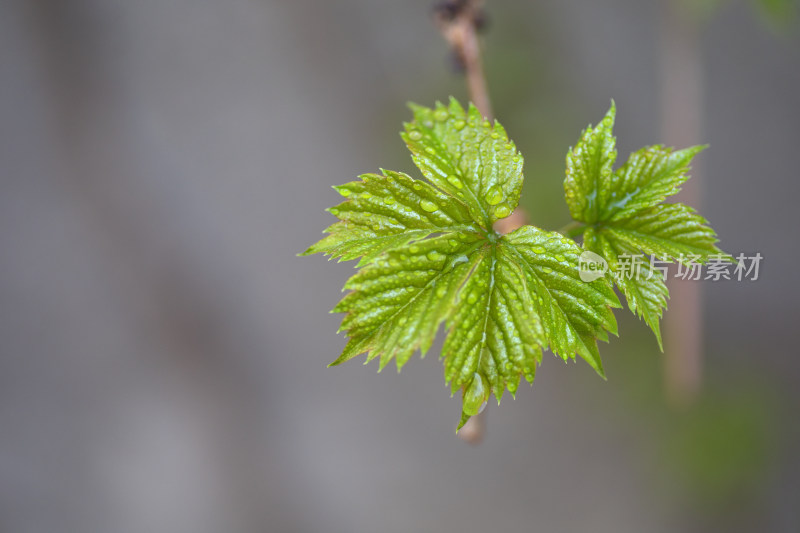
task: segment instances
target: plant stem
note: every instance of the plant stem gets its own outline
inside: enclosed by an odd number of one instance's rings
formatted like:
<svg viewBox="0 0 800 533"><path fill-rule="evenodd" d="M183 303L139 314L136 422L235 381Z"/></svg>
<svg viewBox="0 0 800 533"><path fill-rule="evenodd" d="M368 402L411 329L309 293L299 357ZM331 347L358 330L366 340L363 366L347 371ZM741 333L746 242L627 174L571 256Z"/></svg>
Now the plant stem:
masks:
<svg viewBox="0 0 800 533"><path fill-rule="evenodd" d="M437 11L435 16L437 25L443 36L447 40L463 66L470 98L481 114L488 120L494 120L486 79L484 74L476 25L483 8L483 0L462 0L452 2ZM485 436L488 407L480 413L470 418L458 433L459 438L471 444L479 444Z"/></svg>
<svg viewBox="0 0 800 533"><path fill-rule="evenodd" d="M568 237L573 238L583 233L585 228L584 224L578 221L573 220L558 230L556 231Z"/></svg>
<svg viewBox="0 0 800 533"><path fill-rule="evenodd" d="M478 38L476 28L476 22L480 16L483 6L483 0L467 0L454 3L453 11L444 12L440 11L436 13L436 22L442 34L449 43L461 62L464 68L470 99L486 119L494 120L486 79L484 74Z"/></svg>

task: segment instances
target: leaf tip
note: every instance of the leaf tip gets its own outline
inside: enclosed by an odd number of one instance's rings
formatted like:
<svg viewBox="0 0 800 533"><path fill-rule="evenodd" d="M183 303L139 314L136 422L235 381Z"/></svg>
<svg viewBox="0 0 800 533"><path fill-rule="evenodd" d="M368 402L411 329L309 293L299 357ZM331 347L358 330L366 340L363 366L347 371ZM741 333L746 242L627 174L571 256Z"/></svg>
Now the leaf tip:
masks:
<svg viewBox="0 0 800 533"><path fill-rule="evenodd" d="M468 415L468 414L462 411L462 413L460 421L456 429L456 435L461 430L466 423L471 417L473 415Z"/></svg>

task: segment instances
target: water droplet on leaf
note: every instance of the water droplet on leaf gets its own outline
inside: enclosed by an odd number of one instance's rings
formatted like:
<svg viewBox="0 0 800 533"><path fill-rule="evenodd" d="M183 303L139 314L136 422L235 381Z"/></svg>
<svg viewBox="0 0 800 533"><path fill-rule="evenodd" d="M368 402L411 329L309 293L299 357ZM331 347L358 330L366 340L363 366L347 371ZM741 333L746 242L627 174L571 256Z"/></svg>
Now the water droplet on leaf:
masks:
<svg viewBox="0 0 800 533"><path fill-rule="evenodd" d="M440 253L435 250L433 250L429 252L428 251L427 258L432 261L436 261L442 259L444 256Z"/></svg>
<svg viewBox="0 0 800 533"><path fill-rule="evenodd" d="M497 186L492 186L487 192L485 196L486 202L490 205L496 205L503 201L504 197L502 190Z"/></svg>
<svg viewBox="0 0 800 533"><path fill-rule="evenodd" d="M447 181L452 185L458 189L463 189L464 185L459 178L454 175L451 175L447 177Z"/></svg>
<svg viewBox="0 0 800 533"><path fill-rule="evenodd" d="M438 205L431 201L427 200L423 200L420 202L420 206L424 211L432 213L438 210Z"/></svg>
<svg viewBox="0 0 800 533"><path fill-rule="evenodd" d="M511 211L511 210L507 205L503 204L504 205L499 205L495 208L494 213L497 218L500 219L504 218L510 215Z"/></svg>
<svg viewBox="0 0 800 533"><path fill-rule="evenodd" d="M484 385L482 377L476 372L471 381L465 388L463 396L463 412L470 416L476 415L480 412L488 397L487 389Z"/></svg>

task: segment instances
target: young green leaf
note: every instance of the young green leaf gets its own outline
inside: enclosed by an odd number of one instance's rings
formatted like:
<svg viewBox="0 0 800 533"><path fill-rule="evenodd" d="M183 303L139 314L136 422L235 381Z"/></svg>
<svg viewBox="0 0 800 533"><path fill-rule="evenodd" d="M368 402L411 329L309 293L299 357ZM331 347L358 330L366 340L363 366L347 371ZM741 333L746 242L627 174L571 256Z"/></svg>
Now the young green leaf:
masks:
<svg viewBox="0 0 800 533"><path fill-rule="evenodd" d="M411 108L414 114L414 121L405 125L405 131L401 135L412 154L414 162L428 180L441 190L460 200L466 205L475 221L488 231L496 220L507 217L517 206L523 180L522 172L523 160L501 125L495 121L494 125L482 117L476 107L471 104L466 112L455 99L451 98L449 107L439 103L432 109L412 104Z"/></svg>
<svg viewBox="0 0 800 533"><path fill-rule="evenodd" d="M448 106L438 104L432 109L412 105L415 118L402 134L417 165L431 185L394 171L362 176L362 180L336 188L347 200L329 211L341 220L327 229L329 235L303 253L324 253L343 260L361 258L360 269L344 286L350 290L333 311L346 313L341 328L350 339L334 366L366 352L368 361L378 358L381 370L394 358L399 370L418 349L424 355L431 347L440 324L445 323L446 335L442 351L446 379L454 393L461 388L463 401L461 425L478 412L491 393L499 400L506 389L514 396L522 376L531 383L545 347L566 360L578 354L603 375L596 339L607 340L609 331L616 334L616 322L610 308L620 305L609 282L604 278L587 283L580 280L578 265L581 250L572 240L528 225L502 237L491 228L495 221L506 216L517 206L522 183L522 159L500 125L487 123L472 105L466 111L453 99Z"/></svg>
<svg viewBox="0 0 800 533"><path fill-rule="evenodd" d="M616 110L612 101L612 107L599 125L595 128L588 127L582 134L579 143L568 152L566 160L567 171L564 184L567 203L573 219L588 223L598 222L604 204L611 189L612 168L617 156L615 140L612 134Z"/></svg>
<svg viewBox="0 0 800 533"><path fill-rule="evenodd" d="M694 156L707 147L698 146L676 151L657 145L642 148L630 156L627 162L612 174L603 208L601 220L621 220L635 215L641 211L658 205L668 197L676 194L680 191L680 187L688 178L689 165Z"/></svg>
<svg viewBox="0 0 800 533"><path fill-rule="evenodd" d="M599 254L608 260L610 271L617 273L616 284L626 297L630 311L644 320L654 333L661 349L663 350L659 321L667 304L668 292L662 273L651 267L650 262L637 262L638 272L634 273L631 268L627 268L618 261L620 257L635 258L638 252L636 248L621 240L617 239L613 232L606 232L598 233L594 227L588 227L584 233L584 248Z"/></svg>
<svg viewBox="0 0 800 533"><path fill-rule="evenodd" d="M668 292L661 273L656 273L650 260L637 264L638 270L628 277L619 275L621 267L619 257L639 254L676 261L691 255L701 263L722 252L716 247L717 237L706 221L687 205L663 203L666 198L680 191L680 187L688 178L689 165L693 157L705 147L698 146L676 151L659 145L646 147L636 152L616 171L611 170L617 154L613 132L615 108L614 102L599 126L584 131L578 145L567 154L567 170L564 184L566 200L573 218L587 225L584 231L584 248L601 255L607 260L612 271L617 273L616 284L625 295L631 311L643 318L653 331L661 347L659 320L666 306Z"/></svg>
<svg viewBox="0 0 800 533"><path fill-rule="evenodd" d="M371 174L362 175L361 180L333 188L348 200L328 210L341 220L324 230L330 234L300 255L323 253L340 260L350 260L363 257L358 266L364 266L384 252L437 233L464 231L477 231L477 227L463 203L426 183L397 172L383 171L383 175Z"/></svg>

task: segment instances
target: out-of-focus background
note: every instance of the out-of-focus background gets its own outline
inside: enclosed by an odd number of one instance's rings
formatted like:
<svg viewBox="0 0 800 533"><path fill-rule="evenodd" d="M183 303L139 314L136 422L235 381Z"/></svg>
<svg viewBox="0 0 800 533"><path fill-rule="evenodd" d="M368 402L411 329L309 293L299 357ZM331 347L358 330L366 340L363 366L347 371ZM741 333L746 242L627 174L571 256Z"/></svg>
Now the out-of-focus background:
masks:
<svg viewBox="0 0 800 533"><path fill-rule="evenodd" d="M618 311L621 337L601 346L609 381L601 381L588 366L546 357L534 385L489 411L486 441L474 448L454 436L461 400L449 396L436 355L410 361L401 374L356 362L328 370L346 340L335 334L340 317L328 314L353 266L297 257L333 219L322 210L339 201L331 187L382 167L416 173L398 134L409 99L423 104L467 94L431 19L431 1L4 0L0 9L0 532L334 532L481 531L705 532L800 531L799 379L800 249L798 245L800 45L796 24L781 15L781 2L710 2L681 2L685 25L666 24L667 2L632 0L489 1L490 25L484 39L486 69L495 111L526 158L523 206L537 225L554 230L569 221L562 190L564 155L583 127L600 119L615 98L620 158L645 144L667 142L664 123L684 106L669 103L663 87L676 84L663 51L668 42L689 43L689 85L698 89L694 141L712 145L696 160L703 209L729 253L763 254L757 282L704 282L704 383L691 405L677 409L665 400L662 356L648 329L625 310Z"/></svg>

